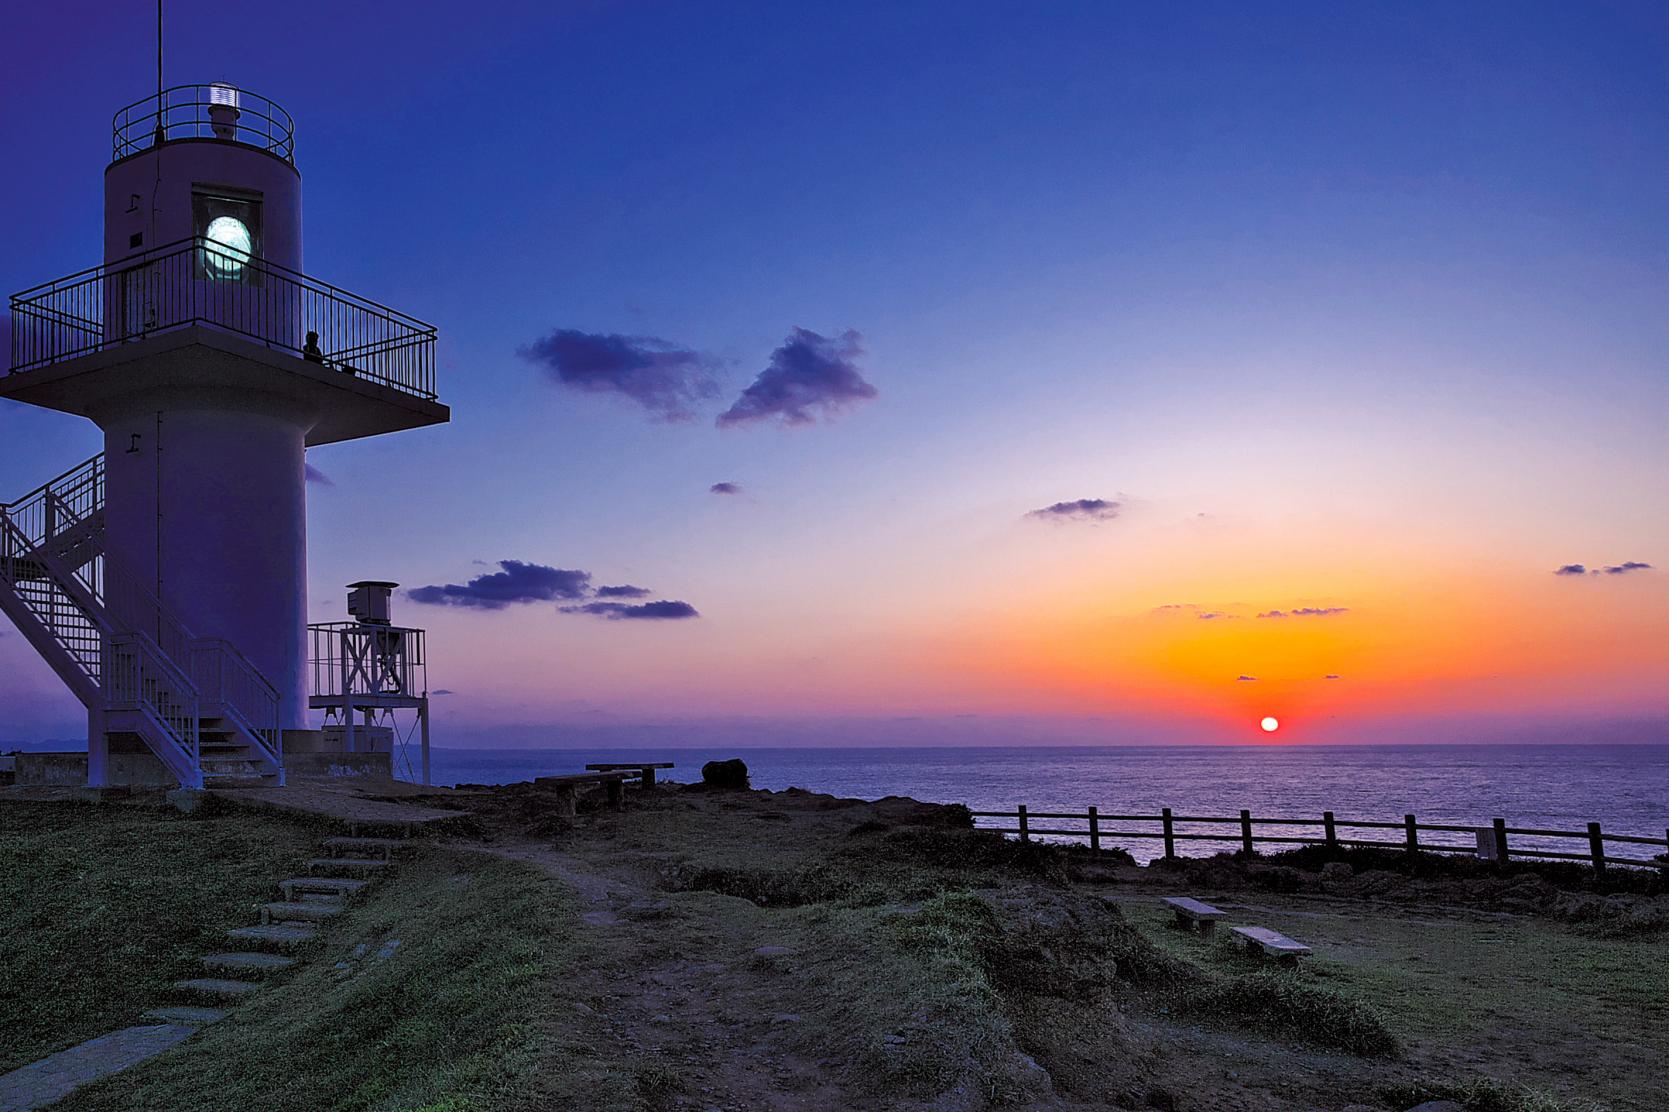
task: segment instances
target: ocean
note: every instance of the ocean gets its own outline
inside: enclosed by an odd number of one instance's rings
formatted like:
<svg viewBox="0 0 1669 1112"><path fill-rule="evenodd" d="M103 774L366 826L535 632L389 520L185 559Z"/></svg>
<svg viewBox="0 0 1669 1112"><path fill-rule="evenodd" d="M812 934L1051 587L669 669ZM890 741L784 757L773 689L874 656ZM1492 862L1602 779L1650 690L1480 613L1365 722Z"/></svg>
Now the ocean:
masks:
<svg viewBox="0 0 1669 1112"><path fill-rule="evenodd" d="M975 810L1083 811L1092 804L1104 814L1156 814L1165 806L1178 815L1235 816L1243 808L1262 818L1315 818L1330 810L1343 820L1400 822L1410 812L1424 822L1485 825L1499 815L1511 826L1578 830L1597 820L1608 832L1663 837L1669 824L1669 745L1446 745L1376 746L1017 747L433 750L433 774L436 784L507 783L582 769L587 761L674 760L663 779L696 780L704 761L738 756L747 762L754 786L779 790L792 786L863 800L898 794L926 801L963 803ZM1157 848L1147 841L1124 842L1143 860ZM1381 831L1372 837L1398 838L1399 833Z"/></svg>

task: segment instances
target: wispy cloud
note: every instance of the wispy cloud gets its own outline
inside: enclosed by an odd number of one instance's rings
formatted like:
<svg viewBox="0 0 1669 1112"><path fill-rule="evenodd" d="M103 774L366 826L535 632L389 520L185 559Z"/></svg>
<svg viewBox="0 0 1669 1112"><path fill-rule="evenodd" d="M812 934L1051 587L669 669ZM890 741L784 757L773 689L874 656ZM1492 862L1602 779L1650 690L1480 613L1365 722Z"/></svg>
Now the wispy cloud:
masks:
<svg viewBox="0 0 1669 1112"><path fill-rule="evenodd" d="M1339 674L1326 674L1323 678L1330 681L1339 680L1342 678Z"/></svg>
<svg viewBox="0 0 1669 1112"><path fill-rule="evenodd" d="M1591 568L1579 563L1567 564L1556 569L1552 574L1563 577L1596 576L1602 575L1615 576L1646 570L1652 570L1654 566L1649 563L1631 560L1620 564Z"/></svg>
<svg viewBox="0 0 1669 1112"><path fill-rule="evenodd" d="M1350 612L1350 607L1302 607L1288 610L1273 610L1260 613L1256 616L1260 619L1276 619L1331 616Z"/></svg>
<svg viewBox="0 0 1669 1112"><path fill-rule="evenodd" d="M1237 616L1230 613L1222 611L1200 611L1194 616L1199 620L1235 620Z"/></svg>
<svg viewBox="0 0 1669 1112"><path fill-rule="evenodd" d="M1099 498L1083 498L1075 500L1062 501L1027 513L1026 517L1042 520L1066 522L1076 522L1080 521L1095 522L1112 520L1118 516L1123 507L1120 501Z"/></svg>
<svg viewBox="0 0 1669 1112"><path fill-rule="evenodd" d="M613 620L677 620L697 618L700 613L689 603L676 600L659 600L642 604L629 604L614 602L593 602L575 606L565 606L560 608L564 613L593 615Z"/></svg>
<svg viewBox="0 0 1669 1112"><path fill-rule="evenodd" d="M1237 677L1237 682L1257 682L1257 677L1249 675L1243 674Z"/></svg>
<svg viewBox="0 0 1669 1112"><path fill-rule="evenodd" d="M718 495L737 495L742 493L742 487L738 483L727 481L713 483L709 488L710 493Z"/></svg>
<svg viewBox="0 0 1669 1112"><path fill-rule="evenodd" d="M428 693L432 697L438 697L451 696L455 694L455 692L449 689L437 689Z"/></svg>
<svg viewBox="0 0 1669 1112"><path fill-rule="evenodd" d="M878 397L878 390L865 380L857 364L864 354L860 335L851 329L831 338L806 329L794 327L784 343L773 352L768 365L729 408L718 416L716 423L721 427L778 419L784 425L812 424L819 416L828 419L847 407Z"/></svg>
<svg viewBox="0 0 1669 1112"><path fill-rule="evenodd" d="M334 487L334 481L325 473L308 462L305 466L305 482L328 487Z"/></svg>
<svg viewBox="0 0 1669 1112"><path fill-rule="evenodd" d="M600 599L617 598L643 598L648 596L652 593L649 589L631 585L619 585L617 586L599 586L595 592L595 596Z"/></svg>
<svg viewBox="0 0 1669 1112"><path fill-rule="evenodd" d="M711 356L655 337L586 332L573 329L558 329L518 350L518 354L541 367L552 381L577 390L618 395L633 401L657 419L680 422L692 418L699 403L717 397L718 385L712 373L718 362Z"/></svg>
<svg viewBox="0 0 1669 1112"><path fill-rule="evenodd" d="M514 560L501 560L497 564L502 570L472 578L467 583L424 586L410 589L406 596L418 603L492 610L499 610L514 604L583 598L588 591L591 577L586 571L557 568Z"/></svg>

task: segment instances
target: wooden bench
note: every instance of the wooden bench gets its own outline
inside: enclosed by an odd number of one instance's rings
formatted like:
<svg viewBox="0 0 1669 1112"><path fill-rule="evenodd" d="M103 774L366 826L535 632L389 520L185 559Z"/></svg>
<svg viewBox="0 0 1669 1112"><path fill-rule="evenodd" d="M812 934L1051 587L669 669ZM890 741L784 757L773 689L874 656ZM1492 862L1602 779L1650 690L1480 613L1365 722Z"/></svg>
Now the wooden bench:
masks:
<svg viewBox="0 0 1669 1112"><path fill-rule="evenodd" d="M1233 927L1233 932L1245 939L1248 950L1261 954L1274 956L1278 963L1289 966L1296 966L1300 957L1309 956L1312 952L1311 948L1269 928L1259 927Z"/></svg>
<svg viewBox="0 0 1669 1112"><path fill-rule="evenodd" d="M1188 897L1169 897L1162 901L1175 912L1177 924L1185 929L1192 929L1197 925L1199 932L1203 935L1212 934L1216 921L1225 917L1225 912L1201 901Z"/></svg>
<svg viewBox="0 0 1669 1112"><path fill-rule="evenodd" d="M637 772L640 785L645 790L654 789L656 782L656 769L669 769L675 767L674 762L604 762L585 764L587 770L604 771L624 771L630 773Z"/></svg>
<svg viewBox="0 0 1669 1112"><path fill-rule="evenodd" d="M607 804L611 810L620 810L624 804L624 783L630 776L629 772L605 770L534 778L535 788L550 790L555 796L558 814L567 818L574 818L577 813L577 790L580 785L601 784L605 787Z"/></svg>

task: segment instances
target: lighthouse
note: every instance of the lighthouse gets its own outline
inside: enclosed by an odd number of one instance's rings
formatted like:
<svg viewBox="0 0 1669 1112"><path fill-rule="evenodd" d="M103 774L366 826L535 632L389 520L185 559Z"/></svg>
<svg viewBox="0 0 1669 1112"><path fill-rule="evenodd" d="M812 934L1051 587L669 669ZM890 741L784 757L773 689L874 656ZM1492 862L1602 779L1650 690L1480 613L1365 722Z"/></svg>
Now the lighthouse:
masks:
<svg viewBox="0 0 1669 1112"><path fill-rule="evenodd" d="M112 158L104 172L103 262L11 296L12 342L0 396L83 417L103 430L104 452L0 508L0 607L88 709L88 784L174 782L190 787L246 781L284 782L283 735L308 726L306 449L447 422L434 382L435 329L421 320L307 274L303 259L302 192L293 119L278 104L228 83L174 86L119 110L112 121Z"/></svg>

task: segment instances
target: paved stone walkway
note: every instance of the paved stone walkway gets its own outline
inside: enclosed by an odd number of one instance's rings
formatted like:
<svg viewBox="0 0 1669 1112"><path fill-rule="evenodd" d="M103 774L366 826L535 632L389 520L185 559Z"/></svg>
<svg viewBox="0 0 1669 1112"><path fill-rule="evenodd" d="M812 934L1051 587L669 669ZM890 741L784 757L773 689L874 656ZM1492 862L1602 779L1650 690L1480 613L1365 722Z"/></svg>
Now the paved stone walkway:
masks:
<svg viewBox="0 0 1669 1112"><path fill-rule="evenodd" d="M137 1064L171 1048L195 1033L196 1028L180 1025L159 1024L126 1028L91 1040L0 1076L0 1112L25 1112L46 1106L66 1096L76 1088Z"/></svg>

